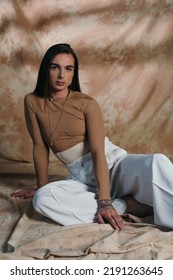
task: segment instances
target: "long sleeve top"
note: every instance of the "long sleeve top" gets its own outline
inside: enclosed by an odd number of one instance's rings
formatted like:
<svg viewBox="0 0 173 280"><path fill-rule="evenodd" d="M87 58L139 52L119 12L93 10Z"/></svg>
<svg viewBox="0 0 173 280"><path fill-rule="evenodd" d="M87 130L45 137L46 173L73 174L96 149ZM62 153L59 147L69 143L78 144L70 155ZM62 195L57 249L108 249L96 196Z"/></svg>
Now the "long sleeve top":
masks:
<svg viewBox="0 0 173 280"><path fill-rule="evenodd" d="M33 157L37 179L38 188L48 183L49 148L55 153L64 151L81 142L89 141L88 142L91 153L99 192L99 199L110 199L109 184L109 173L104 150L105 133L103 120L101 111L97 102L94 98L83 93L71 91L67 98L52 100L46 100L37 96L33 93L30 93L25 96L24 103L26 124L33 143Z"/></svg>

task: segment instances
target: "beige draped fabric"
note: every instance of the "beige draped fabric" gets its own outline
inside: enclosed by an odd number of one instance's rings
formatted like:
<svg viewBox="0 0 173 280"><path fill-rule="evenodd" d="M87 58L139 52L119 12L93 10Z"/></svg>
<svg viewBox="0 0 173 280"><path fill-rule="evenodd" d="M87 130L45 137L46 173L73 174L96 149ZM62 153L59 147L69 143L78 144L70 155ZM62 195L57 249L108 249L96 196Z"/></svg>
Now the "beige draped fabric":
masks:
<svg viewBox="0 0 173 280"><path fill-rule="evenodd" d="M167 245L172 242L173 237L172 232L162 230L150 224L140 223L129 223L126 231L119 233L113 232L109 225L85 225L78 227L64 228L42 221L35 221L32 217L28 218L27 214L23 215L25 211L26 202L11 199L9 195L11 191L26 187L34 187L35 183L34 170L32 160L32 144L25 125L23 110L23 97L34 89L40 62L44 53L51 45L62 42L69 43L75 50L80 62L80 78L82 91L96 98L102 110L107 134L111 141L125 149L130 153L151 153L155 152L164 153L173 161L173 23L173 0L82 0L44 0L0 0L0 61L1 65L0 76L1 83L0 92L0 173L1 178L0 191L0 243L2 252L8 247L13 246L14 253L2 253L1 258L55 258L59 257L88 258L123 258L127 259L142 258L154 258L159 259L172 258L172 247ZM56 237L62 239L81 235L80 245L71 244L61 252L53 244L43 253L42 248ZM66 172L60 163L55 163L56 159L51 153L50 180L66 176ZM28 246L23 238L21 245L15 237L15 232L20 231L20 225L32 235ZM36 240L32 234L36 234L37 222L41 230L40 240ZM49 233L46 241L44 234L45 226ZM99 234L93 236L93 231ZM111 247L112 241L115 246Z"/></svg>
<svg viewBox="0 0 173 280"><path fill-rule="evenodd" d="M99 225L95 223L91 224L85 224L70 226L61 226L44 217L38 216L32 208L31 200L24 201L19 199L13 200L9 199L9 193L15 190L28 187L33 188L34 184L34 176L31 174L8 174L8 178L0 178L0 183L1 187L0 194L0 222L1 226L0 233L0 259L12 260L29 259L45 259L49 260L56 259L90 259L96 260L103 259L122 259L126 260L131 259L153 259L157 260L164 259L173 259L173 232L166 228L153 225L153 217L151 216L141 219L131 216L127 220L125 229L122 231L113 230L111 226L107 224ZM52 175L50 179L54 180L56 175ZM51 166L52 170L55 168Z"/></svg>

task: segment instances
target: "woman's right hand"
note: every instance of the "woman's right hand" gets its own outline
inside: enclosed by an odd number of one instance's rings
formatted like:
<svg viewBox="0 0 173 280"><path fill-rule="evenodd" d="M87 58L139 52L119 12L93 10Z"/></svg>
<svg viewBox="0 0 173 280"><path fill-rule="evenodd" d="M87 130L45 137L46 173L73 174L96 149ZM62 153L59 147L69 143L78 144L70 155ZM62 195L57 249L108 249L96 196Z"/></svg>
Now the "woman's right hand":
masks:
<svg viewBox="0 0 173 280"><path fill-rule="evenodd" d="M98 200L98 206L97 217L98 223L102 224L106 222L110 224L114 229L120 230L124 228L124 222L123 218L119 214L116 209L112 206L112 200L110 199L101 199L103 200Z"/></svg>
<svg viewBox="0 0 173 280"><path fill-rule="evenodd" d="M98 223L102 224L106 222L110 224L114 229L120 230L124 229L124 221L123 219L113 207L109 208L103 208L98 210L97 215Z"/></svg>
<svg viewBox="0 0 173 280"><path fill-rule="evenodd" d="M30 190L22 190L11 193L10 196L13 197L23 199L33 198L34 195L36 190L34 189Z"/></svg>

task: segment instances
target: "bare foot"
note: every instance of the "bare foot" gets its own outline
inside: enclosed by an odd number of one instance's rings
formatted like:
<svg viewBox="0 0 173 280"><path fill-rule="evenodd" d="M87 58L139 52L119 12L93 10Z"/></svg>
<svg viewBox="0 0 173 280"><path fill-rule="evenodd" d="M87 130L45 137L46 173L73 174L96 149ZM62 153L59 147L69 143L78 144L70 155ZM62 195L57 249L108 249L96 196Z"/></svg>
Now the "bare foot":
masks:
<svg viewBox="0 0 173 280"><path fill-rule="evenodd" d="M123 197L122 199L126 202L127 206L127 208L125 213L128 213L138 217L142 217L150 215L154 214L153 213L153 209L152 207L145 204L139 202L130 195Z"/></svg>

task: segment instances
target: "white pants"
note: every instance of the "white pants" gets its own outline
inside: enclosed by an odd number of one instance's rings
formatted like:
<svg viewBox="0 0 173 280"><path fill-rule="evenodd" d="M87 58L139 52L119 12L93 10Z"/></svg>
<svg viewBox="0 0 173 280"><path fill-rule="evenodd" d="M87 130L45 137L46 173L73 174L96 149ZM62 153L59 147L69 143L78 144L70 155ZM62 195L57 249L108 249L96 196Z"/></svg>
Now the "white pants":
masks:
<svg viewBox="0 0 173 280"><path fill-rule="evenodd" d="M105 141L105 152L110 172L110 190L113 201L113 205L121 215L126 209L126 205L122 198L126 195L130 194L138 201L153 207L154 213L154 220L156 224L173 228L173 221L172 217L173 211L173 166L167 157L161 154L142 155L138 154L128 154L123 150L114 145L107 139ZM96 220L97 204L97 190L91 155L88 154L65 166L69 169L69 177L65 180L58 181L50 183L39 189L35 194L33 200L33 205L36 211L62 225L69 225L83 223L91 223Z"/></svg>

